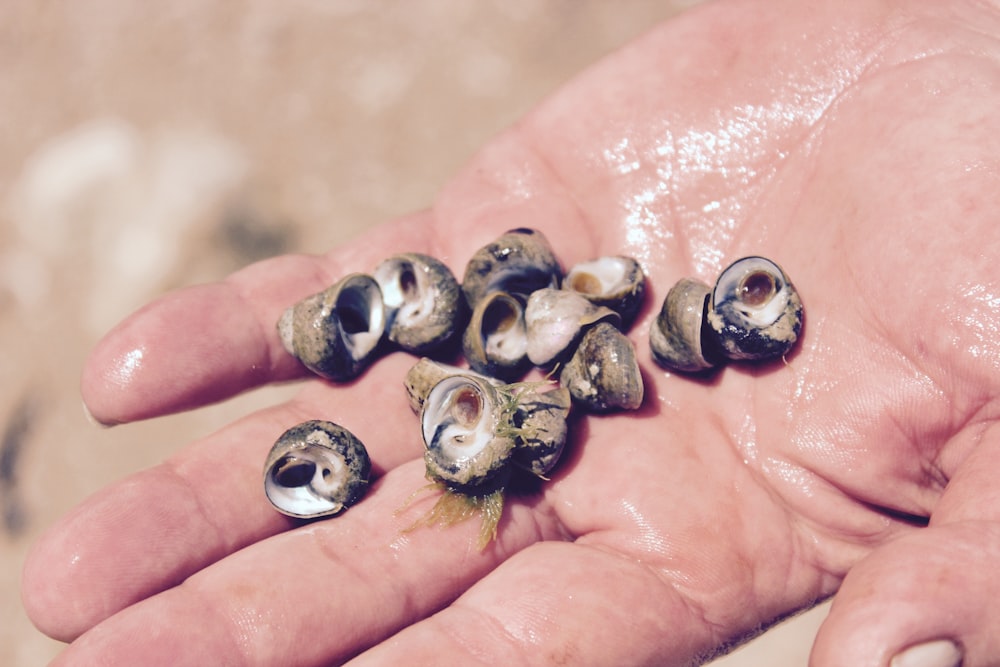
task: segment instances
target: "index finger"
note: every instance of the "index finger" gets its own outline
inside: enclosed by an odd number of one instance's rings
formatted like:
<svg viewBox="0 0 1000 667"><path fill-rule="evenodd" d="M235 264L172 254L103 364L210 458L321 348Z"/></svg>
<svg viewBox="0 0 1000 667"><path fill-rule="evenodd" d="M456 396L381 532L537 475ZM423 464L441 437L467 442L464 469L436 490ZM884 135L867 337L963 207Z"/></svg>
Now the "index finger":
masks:
<svg viewBox="0 0 1000 667"><path fill-rule="evenodd" d="M282 348L275 326L283 310L295 302L332 284L339 276L352 271L369 271L389 253L403 250L429 252L435 251L430 213L400 219L326 255L289 255L262 261L237 272L221 282L190 287L166 295L134 313L106 335L89 356L83 374L81 391L90 415L103 424L124 423L188 409L220 400L265 383L287 380L306 375L305 369Z"/></svg>

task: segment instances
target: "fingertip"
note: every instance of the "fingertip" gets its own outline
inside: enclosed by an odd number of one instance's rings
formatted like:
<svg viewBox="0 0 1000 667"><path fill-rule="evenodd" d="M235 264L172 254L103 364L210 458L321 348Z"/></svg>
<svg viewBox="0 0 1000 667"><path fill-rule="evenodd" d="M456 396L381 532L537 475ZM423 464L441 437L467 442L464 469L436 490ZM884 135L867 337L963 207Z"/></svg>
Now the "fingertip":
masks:
<svg viewBox="0 0 1000 667"><path fill-rule="evenodd" d="M199 502L188 494L184 482L175 476L164 473L162 468L153 468L136 474L95 494L55 522L31 547L22 570L21 591L24 609L35 626L46 635L62 641L71 641L96 624L136 601L176 584L201 560L211 560L219 542L213 527L201 519Z"/></svg>
<svg viewBox="0 0 1000 667"><path fill-rule="evenodd" d="M75 546L62 526L71 517L67 517L46 532L30 547L21 572L21 598L23 607L28 617L38 630L56 640L66 642L72 641L90 626L94 620L107 614L103 601L89 596L85 598L86 609L78 603L83 600L76 595L76 584L86 566L86 557Z"/></svg>
<svg viewBox="0 0 1000 667"><path fill-rule="evenodd" d="M990 566L1000 555L1000 528L990 522L969 522L921 529L882 546L856 565L845 579L817 636L810 662L812 667L851 665L855 667L949 667L984 664L982 660L1000 653L1000 639L993 630L1000 621L1000 614L993 603L1000 591Z"/></svg>
<svg viewBox="0 0 1000 667"><path fill-rule="evenodd" d="M133 314L112 330L96 345L85 364L81 380L81 392L88 413L99 424L112 425L179 411L223 399L277 377L286 380L302 370L290 355L274 355L274 348L280 347L277 334L260 319L261 314L246 304L232 287L223 282L187 288L163 297Z"/></svg>

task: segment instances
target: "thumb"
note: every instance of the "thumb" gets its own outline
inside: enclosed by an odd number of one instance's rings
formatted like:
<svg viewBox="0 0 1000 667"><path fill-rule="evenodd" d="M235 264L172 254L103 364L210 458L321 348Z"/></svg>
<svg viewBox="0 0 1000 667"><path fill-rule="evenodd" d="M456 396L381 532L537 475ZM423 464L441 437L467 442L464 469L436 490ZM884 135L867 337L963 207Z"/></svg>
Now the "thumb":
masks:
<svg viewBox="0 0 1000 667"><path fill-rule="evenodd" d="M995 566L1000 562L1000 509L994 476L1000 459L1000 442L985 441L976 448L951 479L934 512L929 525L879 547L848 573L815 642L811 662L812 667L958 667L997 665L1000 654L1000 583Z"/></svg>

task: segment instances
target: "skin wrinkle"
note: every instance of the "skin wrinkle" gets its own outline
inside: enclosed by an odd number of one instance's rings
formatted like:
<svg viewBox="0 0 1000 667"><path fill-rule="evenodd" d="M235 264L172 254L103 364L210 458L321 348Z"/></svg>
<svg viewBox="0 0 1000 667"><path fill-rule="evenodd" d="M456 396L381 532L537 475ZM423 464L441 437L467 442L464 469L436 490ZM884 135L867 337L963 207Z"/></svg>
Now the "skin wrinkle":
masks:
<svg viewBox="0 0 1000 667"><path fill-rule="evenodd" d="M179 481L193 500L198 510L198 515L201 521L210 528L215 538L215 546L211 549L207 550L209 555L202 558L206 562L214 562L223 556L234 551L239 547L243 546L250 540L245 540L238 544L224 538L225 533L213 519L207 510L201 497L192 483L177 466L173 459L169 459L160 464L160 468L166 475Z"/></svg>

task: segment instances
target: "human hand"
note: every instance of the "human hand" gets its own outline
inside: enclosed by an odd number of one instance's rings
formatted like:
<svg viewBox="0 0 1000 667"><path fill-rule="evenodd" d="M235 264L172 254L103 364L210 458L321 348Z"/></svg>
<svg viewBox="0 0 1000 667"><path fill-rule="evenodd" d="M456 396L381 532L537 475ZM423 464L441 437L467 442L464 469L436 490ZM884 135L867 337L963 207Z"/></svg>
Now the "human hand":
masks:
<svg viewBox="0 0 1000 667"><path fill-rule="evenodd" d="M357 663L689 664L829 595L838 595L813 651L814 665L882 666L904 648L943 638L962 646L966 667L989 664L1000 649L992 563L1000 556L1000 502L994 489L1000 407L1000 275L992 264L1000 249L992 218L997 206L997 15L988 4L847 2L821 6L791 1L767 3L713 2L670 22L585 73L487 147L442 193L431 211L393 223L323 257L282 257L254 265L219 283L170 294L119 325L95 350L84 373L83 396L96 419L118 423L194 407L263 383L306 377L281 346L273 327L283 308L354 270L368 270L393 251L422 251L445 260L458 275L472 251L511 227L539 227L566 265L601 254L630 254L643 261L652 294L632 334L644 368L647 399L639 412L577 420L569 453L537 495L509 498L496 542L479 552L473 523L403 532L414 515L396 512L424 482L421 439L400 383L413 358L400 352L381 359L353 384L336 386L311 377L293 401L250 416L86 500L39 541L24 571L25 605L40 629L73 643L60 659L65 664L331 664L358 655ZM712 281L724 264L746 254L766 254L786 269L806 303L806 329L786 364L727 367L707 381L665 372L651 363L646 331L668 287L686 274ZM261 492L260 469L268 447L285 428L311 417L333 420L355 432L371 452L377 479L363 501L338 518L300 526L273 511Z"/></svg>

